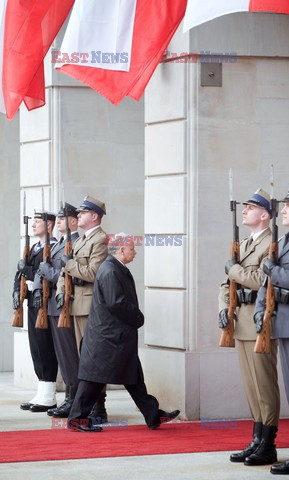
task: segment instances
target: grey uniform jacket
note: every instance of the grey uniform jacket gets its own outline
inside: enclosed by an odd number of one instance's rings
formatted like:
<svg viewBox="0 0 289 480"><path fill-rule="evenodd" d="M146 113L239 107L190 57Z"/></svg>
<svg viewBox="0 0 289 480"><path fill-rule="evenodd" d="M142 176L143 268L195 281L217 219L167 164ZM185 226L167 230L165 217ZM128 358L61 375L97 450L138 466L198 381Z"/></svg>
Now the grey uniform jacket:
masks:
<svg viewBox="0 0 289 480"><path fill-rule="evenodd" d="M61 269L61 259L64 254L65 245L65 241L60 240L55 244L51 250L51 263L45 263L41 264L41 268L37 272L34 279L33 290L34 291L37 289L42 289L42 279L43 277L47 279L50 285L50 297L48 303L48 316L59 316L60 312L57 308L56 303L56 287L59 276ZM72 244L76 241L79 236L78 231L71 234Z"/></svg>
<svg viewBox="0 0 289 480"><path fill-rule="evenodd" d="M246 241L243 241L240 246L240 263L233 266L229 272L229 279L234 281L240 286L257 292L261 285L264 277L262 266L262 262L268 255L271 238L271 231L269 227L253 242L246 251ZM250 340L252 341L256 339L256 331L253 319L254 309L254 304L242 304L237 310L237 316L238 320L235 324L235 338L241 340ZM227 280L221 285L219 297L219 311L228 307L229 303L229 286Z"/></svg>
<svg viewBox="0 0 289 480"><path fill-rule="evenodd" d="M284 247L285 236L279 240L278 248L279 252L279 258L278 265L273 268L270 279L271 285L289 290L289 243ZM272 318L272 338L289 338L289 304L276 303L277 311L276 319ZM259 291L257 297L255 309L255 312L264 312L266 307L266 287L262 286Z"/></svg>

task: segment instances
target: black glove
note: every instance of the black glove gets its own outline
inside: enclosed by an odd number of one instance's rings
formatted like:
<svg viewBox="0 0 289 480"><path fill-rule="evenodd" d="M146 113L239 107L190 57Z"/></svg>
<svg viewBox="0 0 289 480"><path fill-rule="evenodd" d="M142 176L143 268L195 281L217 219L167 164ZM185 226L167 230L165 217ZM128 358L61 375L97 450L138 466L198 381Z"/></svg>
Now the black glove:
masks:
<svg viewBox="0 0 289 480"><path fill-rule="evenodd" d="M232 266L239 263L236 259L231 259L227 261L225 265L225 272L228 276L229 273L229 269L230 270Z"/></svg>
<svg viewBox="0 0 289 480"><path fill-rule="evenodd" d="M277 265L274 259L270 259L268 258L264 260L263 265L263 270L266 275L271 276L273 268Z"/></svg>
<svg viewBox="0 0 289 480"><path fill-rule="evenodd" d="M68 255L63 255L61 259L61 266L64 267L65 267L68 261L73 258L73 254L72 252Z"/></svg>
<svg viewBox="0 0 289 480"><path fill-rule="evenodd" d="M43 305L42 291L40 289L36 289L33 293L33 307L37 309L37 310L41 308Z"/></svg>
<svg viewBox="0 0 289 480"><path fill-rule="evenodd" d="M259 334L262 330L263 326L264 312L258 312L254 314L254 321L256 328L256 333Z"/></svg>
<svg viewBox="0 0 289 480"><path fill-rule="evenodd" d="M25 260L24 259L20 259L17 265L17 267L18 271L28 279L31 280L34 278L32 270L32 266L27 265Z"/></svg>
<svg viewBox="0 0 289 480"><path fill-rule="evenodd" d="M56 297L57 309L61 309L63 307L64 303L64 297L65 297L64 293L59 293Z"/></svg>
<svg viewBox="0 0 289 480"><path fill-rule="evenodd" d="M227 327L228 325L228 309L224 309L219 312L219 328L223 329ZM234 313L233 318L236 322L237 321L237 317Z"/></svg>
<svg viewBox="0 0 289 480"><path fill-rule="evenodd" d="M21 274L26 266L26 261L24 259L20 259L18 262L17 266L17 270L21 272Z"/></svg>
<svg viewBox="0 0 289 480"><path fill-rule="evenodd" d="M13 309L16 310L19 308L20 304L20 291L14 291L12 297L13 295Z"/></svg>

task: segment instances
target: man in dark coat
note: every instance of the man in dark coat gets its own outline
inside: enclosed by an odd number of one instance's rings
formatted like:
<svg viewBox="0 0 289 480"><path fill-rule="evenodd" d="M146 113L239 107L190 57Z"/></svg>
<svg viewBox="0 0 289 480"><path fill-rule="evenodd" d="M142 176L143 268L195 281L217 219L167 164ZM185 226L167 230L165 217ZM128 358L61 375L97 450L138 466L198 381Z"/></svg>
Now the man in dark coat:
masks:
<svg viewBox="0 0 289 480"><path fill-rule="evenodd" d="M144 324L144 317L138 306L138 301L133 278L126 264L132 262L136 254L132 237L123 233L116 235L114 239L110 238L108 250L109 255L99 268L94 285L92 305L82 345L79 370L79 384L77 392L68 420L68 427L76 431L100 431L101 427L95 425L89 415L96 398L100 393L105 384L123 384L142 413L149 428L154 429L160 426L161 422L171 420L179 414L179 410L168 413L160 410L157 399L147 393L140 361L138 357L138 329Z"/></svg>

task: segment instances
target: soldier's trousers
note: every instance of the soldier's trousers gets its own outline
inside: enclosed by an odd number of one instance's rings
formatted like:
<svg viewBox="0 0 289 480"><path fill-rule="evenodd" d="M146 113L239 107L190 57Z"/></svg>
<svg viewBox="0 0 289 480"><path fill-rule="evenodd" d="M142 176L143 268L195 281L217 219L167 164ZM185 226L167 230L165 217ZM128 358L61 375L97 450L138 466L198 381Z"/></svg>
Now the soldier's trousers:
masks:
<svg viewBox="0 0 289 480"><path fill-rule="evenodd" d="M263 423L264 425L277 426L278 424L280 409L280 398L277 371L277 349L278 347L277 340L271 340L270 345L270 354L254 353L255 341L245 341L236 339L235 342L239 358L242 377L249 406L254 421Z"/></svg>
<svg viewBox="0 0 289 480"><path fill-rule="evenodd" d="M47 382L55 382L57 377L58 365L53 342L50 326L48 324L48 329L43 329L35 328L35 324L37 319L37 310L33 307L28 307L28 333L30 349L35 372L39 380Z"/></svg>
<svg viewBox="0 0 289 480"><path fill-rule="evenodd" d="M70 318L71 326L68 328L57 328L59 317L49 316L49 324L50 324L55 351L58 363L63 380L66 386L72 386L76 387L78 384L78 374L79 358L74 329L74 322L73 317Z"/></svg>

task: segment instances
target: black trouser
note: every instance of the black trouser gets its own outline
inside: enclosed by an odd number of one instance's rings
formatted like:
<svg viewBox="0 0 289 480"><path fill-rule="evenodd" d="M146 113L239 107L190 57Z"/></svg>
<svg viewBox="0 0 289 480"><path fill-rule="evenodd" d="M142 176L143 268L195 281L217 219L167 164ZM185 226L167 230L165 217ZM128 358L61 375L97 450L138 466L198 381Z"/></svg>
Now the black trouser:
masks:
<svg viewBox="0 0 289 480"><path fill-rule="evenodd" d="M37 317L37 310L33 307L28 307L28 333L30 349L35 372L40 381L51 382L55 382L57 375L58 365L56 356L50 327L48 324L48 329L43 329L35 328L35 325Z"/></svg>
<svg viewBox="0 0 289 480"><path fill-rule="evenodd" d="M68 419L69 422L74 419L84 419L88 417L96 400L97 399L105 384L92 382L83 380L80 380L75 398ZM155 425L160 419L162 413L159 409L159 404L156 398L148 394L144 381L134 385L124 385L135 403L143 415L148 426L149 427Z"/></svg>
<svg viewBox="0 0 289 480"><path fill-rule="evenodd" d="M75 337L74 326L74 321L73 317L70 318L71 326L68 328L57 328L59 317L49 316L49 324L51 328L52 336L56 355L63 380L66 386L70 386L77 387L78 383L78 377L79 356Z"/></svg>

